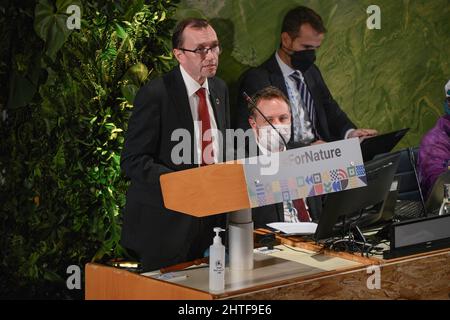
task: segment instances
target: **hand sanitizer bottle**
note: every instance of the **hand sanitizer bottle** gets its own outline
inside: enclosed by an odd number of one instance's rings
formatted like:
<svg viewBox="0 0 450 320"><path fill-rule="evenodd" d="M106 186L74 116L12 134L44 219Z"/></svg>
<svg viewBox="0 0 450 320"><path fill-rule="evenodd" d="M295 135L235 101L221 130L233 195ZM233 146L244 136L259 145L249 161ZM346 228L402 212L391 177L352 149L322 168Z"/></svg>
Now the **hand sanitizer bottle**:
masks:
<svg viewBox="0 0 450 320"><path fill-rule="evenodd" d="M218 233L221 231L225 231L224 229L217 227L213 229L216 234L213 240L213 244L209 247L209 290L212 292L219 292L224 290L225 286L225 247L222 243L222 240Z"/></svg>
<svg viewBox="0 0 450 320"><path fill-rule="evenodd" d="M450 184L444 184L444 196L442 204L440 208L439 215L449 214L450 212Z"/></svg>

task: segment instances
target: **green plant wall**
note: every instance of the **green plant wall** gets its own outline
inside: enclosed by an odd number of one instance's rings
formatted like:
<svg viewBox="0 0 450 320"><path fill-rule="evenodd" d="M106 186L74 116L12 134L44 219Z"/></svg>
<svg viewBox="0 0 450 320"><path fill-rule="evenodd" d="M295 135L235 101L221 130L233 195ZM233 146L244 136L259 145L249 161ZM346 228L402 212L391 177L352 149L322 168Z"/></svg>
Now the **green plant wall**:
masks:
<svg viewBox="0 0 450 320"><path fill-rule="evenodd" d="M171 18L175 10L174 1L115 0L109 1L40 0L36 1L8 1L0 3L0 24L2 43L0 50L0 77L4 94L0 98L0 297L39 298L59 298L82 297L82 290L69 291L66 286L67 268L71 265L77 265L83 270L86 262L114 257L122 257L126 254L119 244L121 227L121 215L128 183L120 171L120 156L129 115L136 90L151 78L169 70L172 66L170 38L174 22ZM65 8L74 4L81 8L80 29L70 30L65 25L69 17Z"/></svg>
<svg viewBox="0 0 450 320"><path fill-rule="evenodd" d="M322 46L318 51L318 64L333 95L340 105L358 126L375 128L382 132L408 127L412 129L398 147L418 145L422 135L433 126L437 118L443 113L444 85L450 78L450 0L444 0L309 0L305 1L293 0L272 1L268 0L183 0L177 12L177 18L193 15L206 17L213 22L225 51L220 58L219 75L229 83L232 95L236 100L236 82L240 74L250 66L255 66L267 59L278 46L282 18L289 9L298 5L305 5L317 11L324 19L328 32ZM365 23L369 16L366 12L369 5L378 5L381 10L381 30L369 30Z"/></svg>

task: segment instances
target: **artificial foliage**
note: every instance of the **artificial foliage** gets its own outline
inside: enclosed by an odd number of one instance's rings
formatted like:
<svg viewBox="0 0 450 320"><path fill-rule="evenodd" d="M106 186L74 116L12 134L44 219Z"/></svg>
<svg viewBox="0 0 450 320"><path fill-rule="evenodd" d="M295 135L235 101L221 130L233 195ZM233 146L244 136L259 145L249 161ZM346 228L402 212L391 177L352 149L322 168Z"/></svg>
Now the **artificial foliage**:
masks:
<svg viewBox="0 0 450 320"><path fill-rule="evenodd" d="M0 296L16 296L38 298L70 297L74 296L65 287L67 266L78 265L83 269L86 262L127 256L120 244L121 218L128 182L120 171L120 156L127 124L135 94L141 85L173 67L170 41L175 3L169 0L143 1L107 1L41 0L37 1L7 1L0 5L1 19L0 77L3 93L0 98L0 231L1 271ZM81 15L80 28L71 30L66 24L71 15L66 10L69 5L78 5Z"/></svg>

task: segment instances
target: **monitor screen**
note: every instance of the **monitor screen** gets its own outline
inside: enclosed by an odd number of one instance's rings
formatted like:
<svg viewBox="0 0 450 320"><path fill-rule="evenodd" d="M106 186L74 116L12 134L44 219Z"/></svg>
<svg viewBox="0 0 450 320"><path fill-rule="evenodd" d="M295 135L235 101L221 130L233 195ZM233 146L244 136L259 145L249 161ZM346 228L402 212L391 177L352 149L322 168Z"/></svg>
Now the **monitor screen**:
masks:
<svg viewBox="0 0 450 320"><path fill-rule="evenodd" d="M357 217L367 208L382 203L386 198L389 192L399 161L399 153L393 153L365 163L365 167L367 180L367 187L353 189L327 195L322 213L320 217L315 236L316 241L330 238L336 235L335 225L341 217L350 218ZM381 211L378 217L381 218Z"/></svg>

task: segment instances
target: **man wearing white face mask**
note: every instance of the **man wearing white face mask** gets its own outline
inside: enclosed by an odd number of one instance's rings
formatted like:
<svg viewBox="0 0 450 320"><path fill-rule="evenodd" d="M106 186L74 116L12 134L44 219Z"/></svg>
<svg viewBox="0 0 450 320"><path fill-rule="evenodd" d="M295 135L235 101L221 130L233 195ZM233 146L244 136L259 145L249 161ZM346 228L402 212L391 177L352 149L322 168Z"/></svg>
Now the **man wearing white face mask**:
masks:
<svg viewBox="0 0 450 320"><path fill-rule="evenodd" d="M258 109L265 117L262 116L256 109L249 105L249 116L248 121L255 134L256 142L260 153L266 154L285 151L287 142L291 139L291 114L289 102L285 95L278 89L274 87L268 87L259 91L253 96L253 100ZM283 204L271 205L253 209L253 219L255 228L259 228L266 227L266 223L277 222L307 222L311 221L308 209L303 199L284 202ZM299 144L297 147L303 146Z"/></svg>
<svg viewBox="0 0 450 320"><path fill-rule="evenodd" d="M266 119L264 119L253 107L251 113L250 111L249 123L255 134L258 146L261 152L265 154L272 152L280 152L285 150L286 148L285 144L290 140L291 132L291 117L290 108L287 99L281 91L274 87L268 87L256 93L253 100L260 111L265 115ZM270 121L271 125L266 121Z"/></svg>

